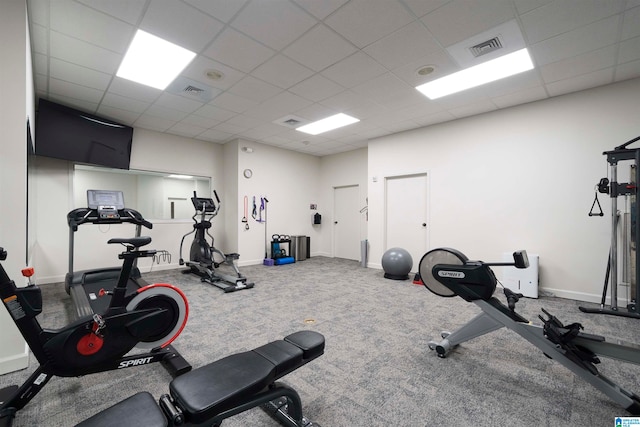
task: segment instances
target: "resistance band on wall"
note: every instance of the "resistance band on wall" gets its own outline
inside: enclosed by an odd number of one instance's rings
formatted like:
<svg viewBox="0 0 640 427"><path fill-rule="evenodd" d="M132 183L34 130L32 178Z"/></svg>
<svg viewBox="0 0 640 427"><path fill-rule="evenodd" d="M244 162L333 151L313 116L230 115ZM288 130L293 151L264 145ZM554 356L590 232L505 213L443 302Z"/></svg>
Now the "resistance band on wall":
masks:
<svg viewBox="0 0 640 427"><path fill-rule="evenodd" d="M245 224L245 230L249 230L249 226L247 218L248 212L248 196L245 195L244 198L244 215L241 221L241 222Z"/></svg>

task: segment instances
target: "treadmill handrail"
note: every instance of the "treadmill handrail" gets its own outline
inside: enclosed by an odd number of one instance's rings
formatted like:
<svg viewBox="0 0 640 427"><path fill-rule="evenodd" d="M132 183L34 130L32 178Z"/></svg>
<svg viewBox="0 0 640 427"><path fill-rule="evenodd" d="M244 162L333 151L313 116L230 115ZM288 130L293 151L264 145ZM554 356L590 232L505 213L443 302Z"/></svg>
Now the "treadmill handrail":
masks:
<svg viewBox="0 0 640 427"><path fill-rule="evenodd" d="M153 229L153 224L143 218L143 216L136 210L129 208L118 210L119 218L101 218L98 213L97 209L83 208L78 208L71 211L67 214L67 219L69 227L74 231L77 231L79 225L90 223L91 224L111 224L130 223L143 226L149 229Z"/></svg>

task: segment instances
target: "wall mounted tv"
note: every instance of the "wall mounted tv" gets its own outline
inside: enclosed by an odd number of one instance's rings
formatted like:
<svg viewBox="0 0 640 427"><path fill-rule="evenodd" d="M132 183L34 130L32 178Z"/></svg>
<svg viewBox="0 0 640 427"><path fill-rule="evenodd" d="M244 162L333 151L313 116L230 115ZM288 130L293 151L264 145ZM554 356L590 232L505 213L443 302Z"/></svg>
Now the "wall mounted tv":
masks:
<svg viewBox="0 0 640 427"><path fill-rule="evenodd" d="M35 155L49 157L89 164L122 169L129 169L132 142L133 128L49 101L40 98L36 120L35 149Z"/></svg>

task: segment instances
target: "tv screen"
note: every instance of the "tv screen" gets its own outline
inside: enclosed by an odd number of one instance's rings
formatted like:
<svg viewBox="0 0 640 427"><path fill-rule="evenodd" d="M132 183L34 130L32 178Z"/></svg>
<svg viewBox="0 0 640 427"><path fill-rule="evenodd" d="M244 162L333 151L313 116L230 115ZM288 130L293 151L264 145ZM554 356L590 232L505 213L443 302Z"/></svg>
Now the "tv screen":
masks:
<svg viewBox="0 0 640 427"><path fill-rule="evenodd" d="M133 128L61 105L40 98L36 120L35 153L37 155L90 164L122 169L129 169Z"/></svg>

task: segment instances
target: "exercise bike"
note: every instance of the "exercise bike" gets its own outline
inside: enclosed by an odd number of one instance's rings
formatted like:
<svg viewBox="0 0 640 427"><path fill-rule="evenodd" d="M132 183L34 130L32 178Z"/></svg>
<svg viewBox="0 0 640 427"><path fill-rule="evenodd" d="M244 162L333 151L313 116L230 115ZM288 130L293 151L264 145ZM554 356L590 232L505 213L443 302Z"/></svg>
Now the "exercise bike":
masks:
<svg viewBox="0 0 640 427"><path fill-rule="evenodd" d="M214 238L208 233L212 225L211 221L220 211L221 203L216 191L213 191L218 205L210 198L199 198L195 190L191 199L195 212L192 218L194 222L193 230L183 236L180 245L180 255L179 264L190 268L183 273L192 273L200 277L203 282L209 283L221 289L226 293L244 289L254 288L254 283L248 281L240 272L236 264L239 254L235 253L226 254L214 247ZM189 261L183 261L182 251L185 238L195 232L194 239L190 247ZM224 264L233 267L235 275L225 274L215 269ZM211 245L207 240L206 235L211 239ZM214 260L217 255L219 261Z"/></svg>
<svg viewBox="0 0 640 427"><path fill-rule="evenodd" d="M20 387L14 385L0 390L0 426L10 426L17 411L21 409L42 389L53 376L71 377L167 361L177 356L169 345L176 339L185 327L188 316L188 302L181 290L169 284L151 284L128 294L126 285L135 259L154 255L155 250L140 250L139 248L151 242L151 237L112 238L107 243L124 245L126 250L118 256L124 261L117 284L111 291L101 292L101 296L111 295L110 304L104 312L85 316L60 329L43 329L36 318L42 312L42 298L40 288L33 284L23 287L17 287L0 264L0 298L39 363L38 367ZM134 347L149 349L147 352L127 355ZM34 273L32 268L23 269L23 275L28 278ZM7 252L0 247L0 261L6 260Z"/></svg>
<svg viewBox="0 0 640 427"><path fill-rule="evenodd" d="M419 272L425 287L435 294L444 297L460 296L465 300L475 304L483 311L454 333L442 332L440 341L431 341L427 344L431 350L435 350L438 357L444 358L457 346L472 339L505 327L515 332L542 351L545 356L555 360L599 390L634 415L640 415L640 396L625 390L599 372L595 365L600 363L598 355L636 364L640 364L640 346L616 340L608 343L605 337L583 333L581 324L577 323L566 325L542 308L545 317L539 316L543 326L534 325L515 311L515 305L523 295L504 288L507 306L493 296L498 282L490 266L514 266L518 268L527 268L529 264L526 251L513 252L514 263L485 263L481 261L471 261L458 250L447 248L439 248L427 252L422 258L419 265Z"/></svg>

